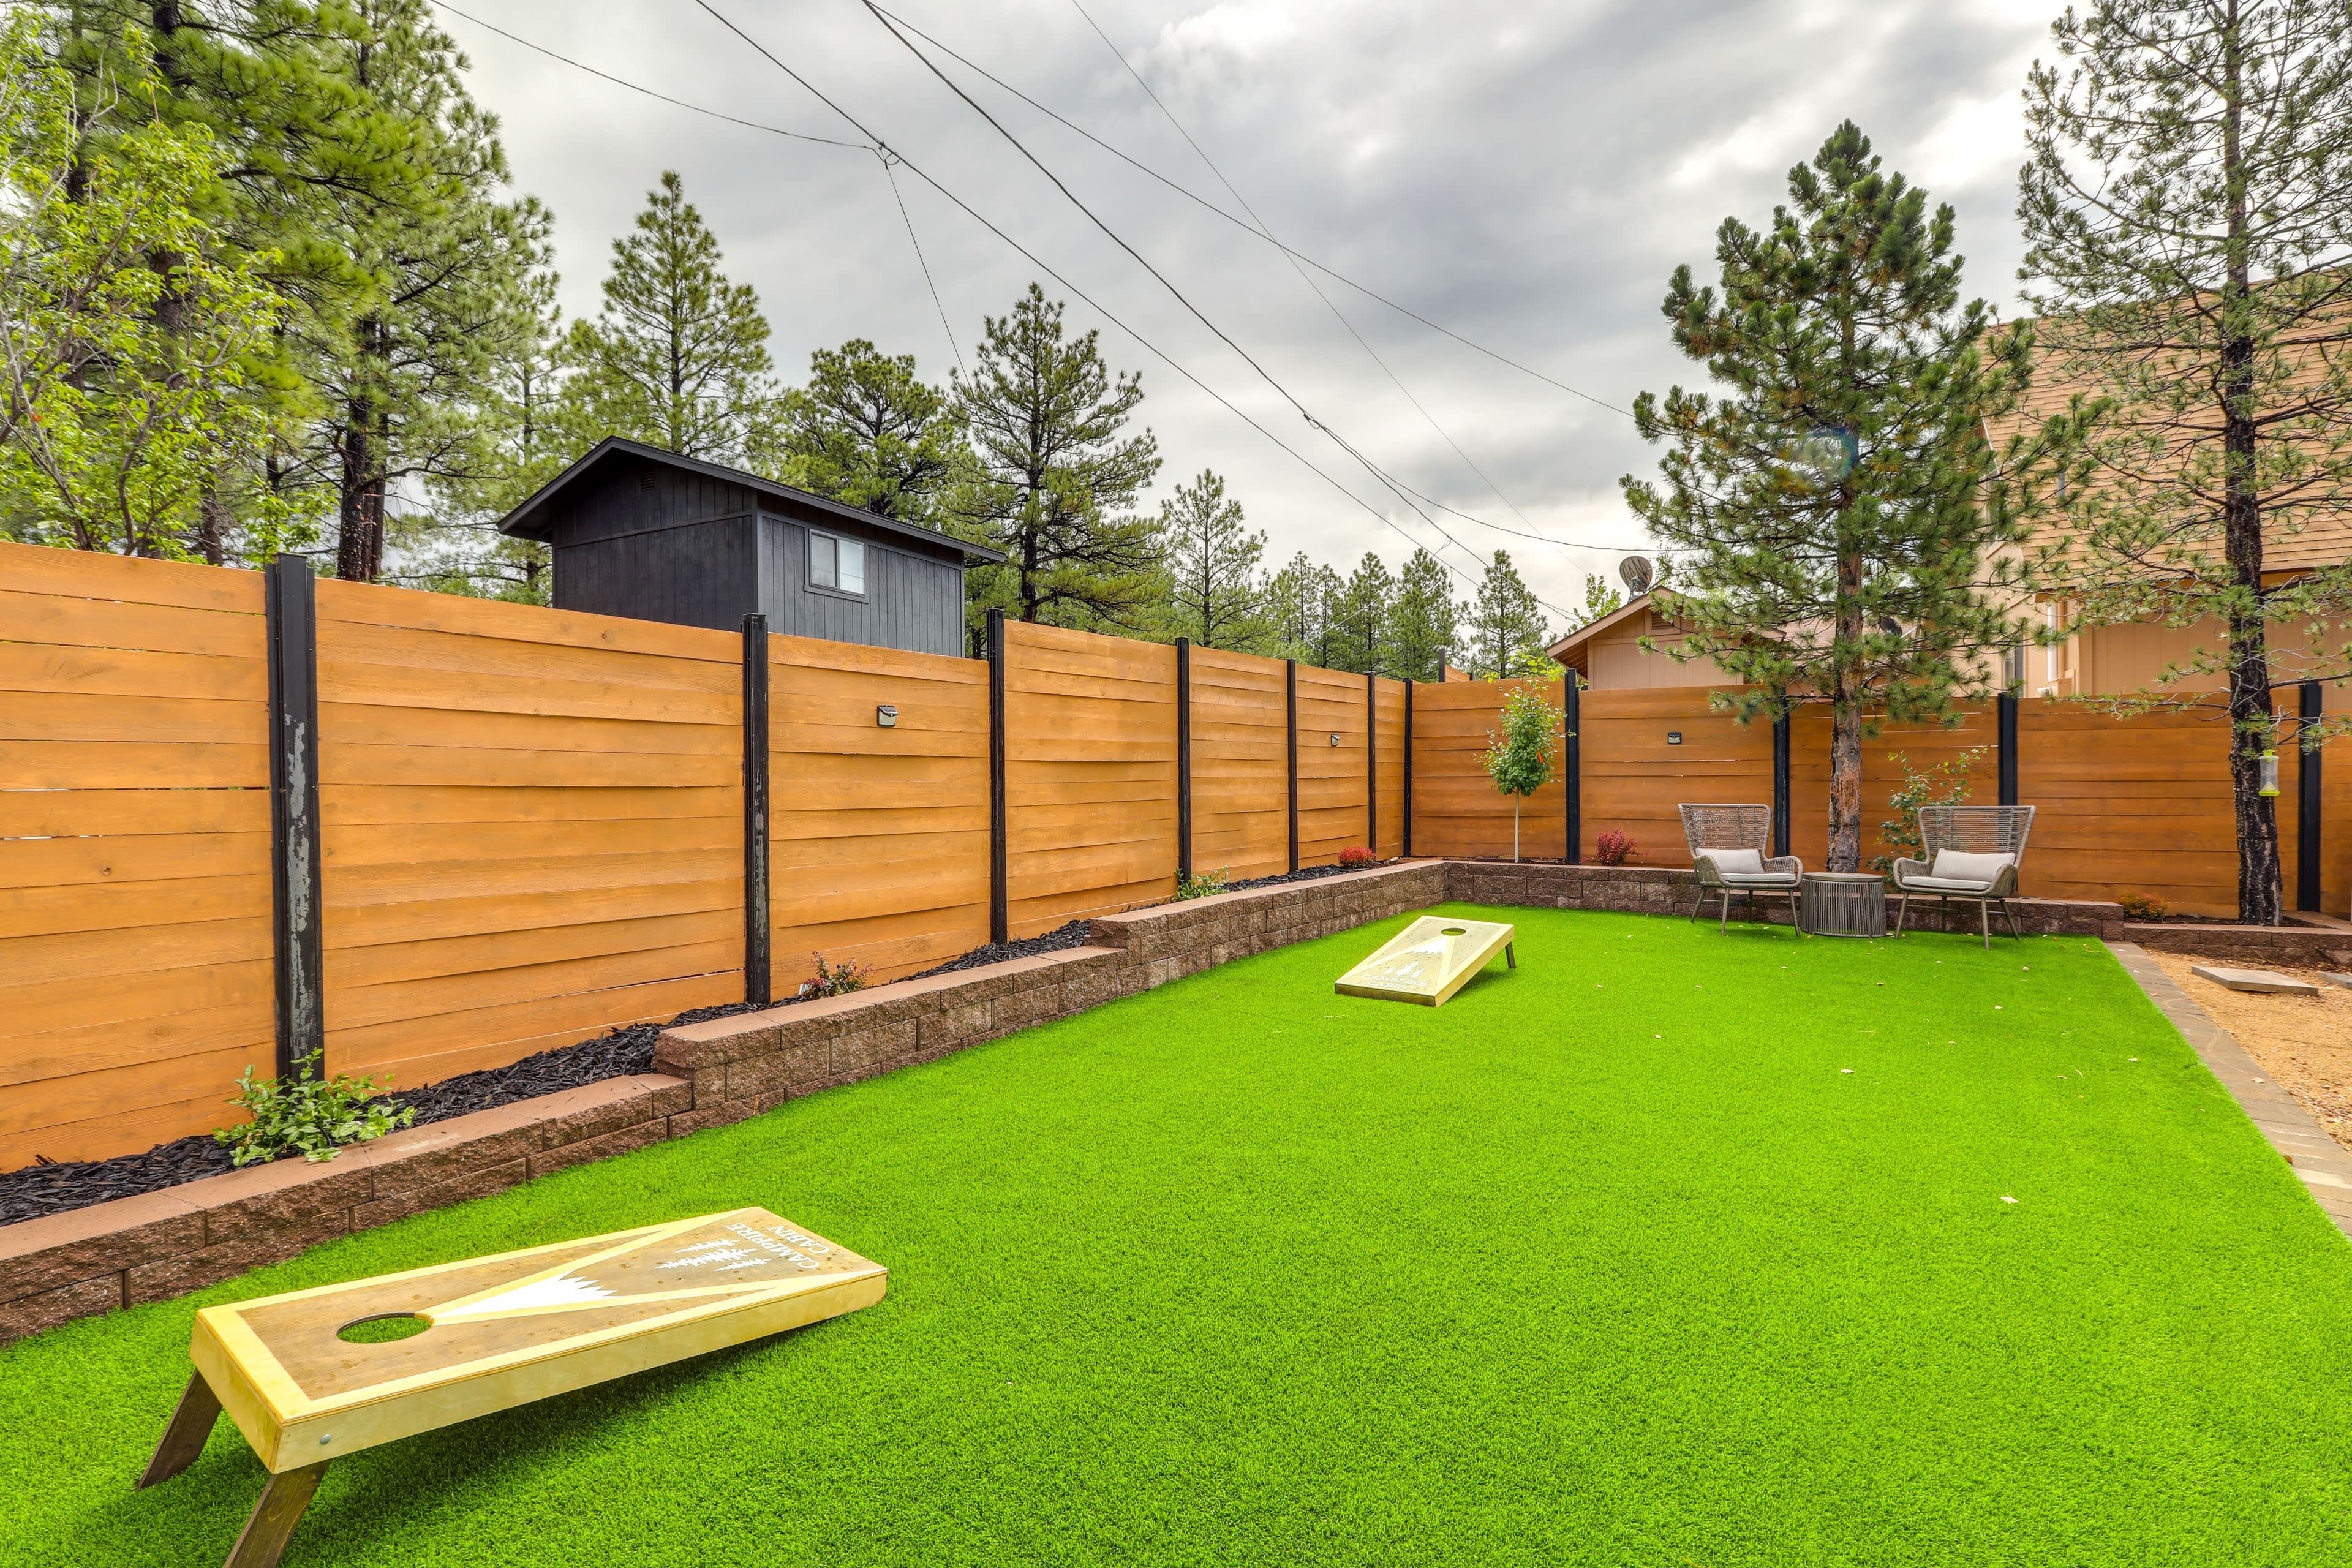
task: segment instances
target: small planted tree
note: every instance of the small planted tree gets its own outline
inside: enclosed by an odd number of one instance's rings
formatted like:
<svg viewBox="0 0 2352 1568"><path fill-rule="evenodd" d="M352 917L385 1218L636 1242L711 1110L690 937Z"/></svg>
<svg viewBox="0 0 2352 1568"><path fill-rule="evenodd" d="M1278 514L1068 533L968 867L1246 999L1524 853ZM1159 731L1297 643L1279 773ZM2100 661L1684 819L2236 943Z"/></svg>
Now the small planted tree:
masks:
<svg viewBox="0 0 2352 1568"><path fill-rule="evenodd" d="M1497 790L1514 799L1514 862L1520 858L1519 816L1523 801L1550 781L1563 734L1563 713L1541 686L1521 686L1507 696L1500 713L1501 730L1489 731L1490 745L1482 760Z"/></svg>

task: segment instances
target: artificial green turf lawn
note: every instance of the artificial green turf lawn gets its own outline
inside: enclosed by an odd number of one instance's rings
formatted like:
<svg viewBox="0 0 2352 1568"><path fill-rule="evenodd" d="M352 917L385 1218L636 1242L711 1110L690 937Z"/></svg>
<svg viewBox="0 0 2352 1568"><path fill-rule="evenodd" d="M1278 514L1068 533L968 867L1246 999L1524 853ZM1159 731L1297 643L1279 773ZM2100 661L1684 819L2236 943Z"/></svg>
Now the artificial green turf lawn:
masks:
<svg viewBox="0 0 2352 1568"><path fill-rule="evenodd" d="M1518 923L1518 972L1492 969L1443 1010L1334 996L1330 983L1402 921L1269 953L924 1067L334 1244L195 1297L70 1325L0 1353L0 1561L30 1564L216 1564L263 1479L226 1421L195 1467L158 1489L129 1489L177 1395L196 1307L738 1205L764 1205L891 1268L887 1300L846 1319L338 1460L296 1537L289 1565L1452 1563L1685 1565L2315 1565L2351 1557L2352 1252L2190 1052L2095 942L1840 942L1624 915L1447 907Z"/></svg>

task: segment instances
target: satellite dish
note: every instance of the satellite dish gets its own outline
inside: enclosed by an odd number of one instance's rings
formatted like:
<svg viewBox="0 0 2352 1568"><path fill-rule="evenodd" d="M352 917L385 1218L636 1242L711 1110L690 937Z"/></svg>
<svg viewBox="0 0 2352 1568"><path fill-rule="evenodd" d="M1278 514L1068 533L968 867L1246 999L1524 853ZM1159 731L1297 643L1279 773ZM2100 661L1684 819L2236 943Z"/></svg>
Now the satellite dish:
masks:
<svg viewBox="0 0 2352 1568"><path fill-rule="evenodd" d="M1633 595L1638 596L1649 593L1654 578L1654 569L1651 562L1643 556L1635 554L1627 556L1621 561L1619 568L1620 576Z"/></svg>

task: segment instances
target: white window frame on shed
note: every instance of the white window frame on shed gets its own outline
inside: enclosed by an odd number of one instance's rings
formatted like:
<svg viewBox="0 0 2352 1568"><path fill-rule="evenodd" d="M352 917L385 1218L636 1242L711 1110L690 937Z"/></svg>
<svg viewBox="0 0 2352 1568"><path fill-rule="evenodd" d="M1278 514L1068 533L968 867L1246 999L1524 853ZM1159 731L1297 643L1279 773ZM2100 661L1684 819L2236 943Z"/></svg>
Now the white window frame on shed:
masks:
<svg viewBox="0 0 2352 1568"><path fill-rule="evenodd" d="M805 531L807 541L807 586L811 590L863 599L867 597L868 547L864 541L808 527Z"/></svg>

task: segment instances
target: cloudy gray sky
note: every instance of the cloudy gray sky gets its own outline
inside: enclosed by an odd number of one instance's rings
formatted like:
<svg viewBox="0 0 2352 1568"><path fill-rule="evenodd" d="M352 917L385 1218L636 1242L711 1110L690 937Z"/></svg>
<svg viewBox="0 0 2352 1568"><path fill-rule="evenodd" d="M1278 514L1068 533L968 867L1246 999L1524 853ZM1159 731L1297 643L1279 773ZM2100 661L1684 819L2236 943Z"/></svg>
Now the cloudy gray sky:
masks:
<svg viewBox="0 0 2352 1568"><path fill-rule="evenodd" d="M1230 211L1237 204L1136 80L1141 77L1282 242L1433 321L1618 408L1701 371L1674 353L1656 305L1677 262L1711 273L1712 232L1727 213L1759 222L1785 195L1785 171L1851 116L1894 166L1956 206L1970 290L2015 314L2013 180L2022 154L2018 94L2030 59L2047 51L2051 0L1650 0L1650 4L1374 0L879 0L888 11L1178 184ZM1206 467L1223 475L1277 562L1300 550L1345 568L1370 550L1395 565L1420 542L1467 574L1503 547L1552 605L1580 604L1582 577L1644 543L1619 497L1618 477L1654 467L1625 416L1511 370L1328 278L1328 307L1272 245L1167 189L945 58L940 64L1318 419L1407 486L1485 522L1435 513L1458 546L1412 513L1089 222L854 0L710 0L719 10L1069 282L1040 279L1119 369L1140 370L1164 461L1158 495ZM518 184L555 210L566 308L593 312L607 252L664 168L676 168L725 248L730 273L759 289L781 371L798 380L812 349L863 335L940 380L991 313L1003 313L1039 269L904 168L895 177L947 313L944 327L877 158L727 124L611 86L445 12L473 61L476 95L500 116ZM691 0L461 0L467 14L651 89L765 125L857 142L855 131ZM1330 477L1319 478L1161 361L1139 334ZM1353 339L1366 338L1406 391Z"/></svg>

